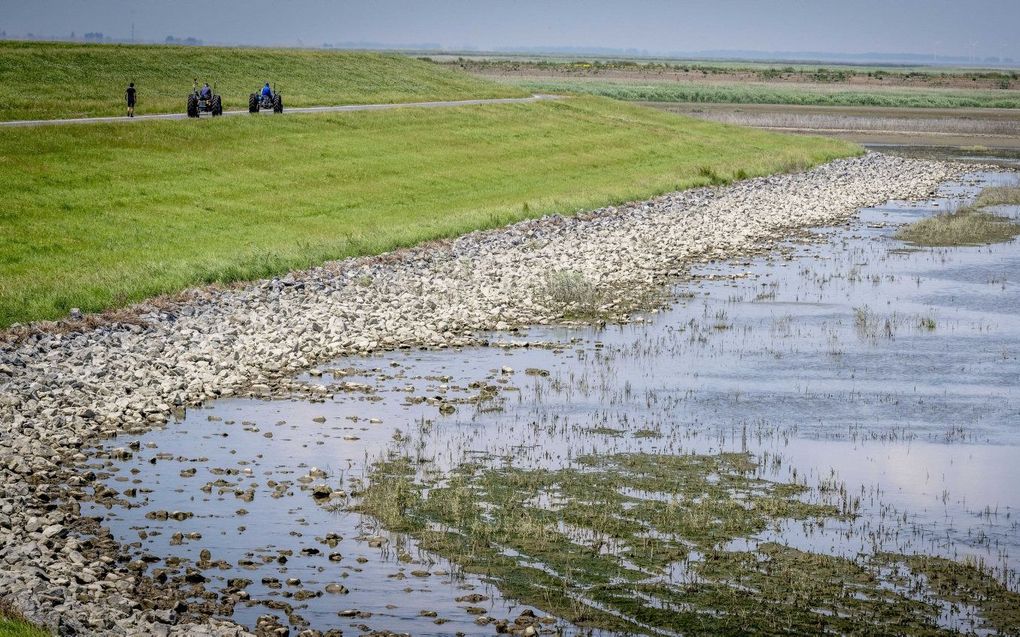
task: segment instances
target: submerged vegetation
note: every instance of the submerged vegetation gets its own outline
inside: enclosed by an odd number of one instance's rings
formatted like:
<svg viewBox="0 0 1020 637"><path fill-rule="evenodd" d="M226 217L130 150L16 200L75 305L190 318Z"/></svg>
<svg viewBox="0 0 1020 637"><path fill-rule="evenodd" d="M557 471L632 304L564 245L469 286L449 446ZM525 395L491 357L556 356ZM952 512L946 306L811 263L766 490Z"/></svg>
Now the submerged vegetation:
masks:
<svg viewBox="0 0 1020 637"><path fill-rule="evenodd" d="M987 207L1001 205L1020 205L1020 187L997 187L984 190L972 205L959 207L954 211L926 218L901 228L896 234L896 238L918 245L933 247L978 245L1008 241L1020 234L1020 224L1009 218L986 211Z"/></svg>
<svg viewBox="0 0 1020 637"><path fill-rule="evenodd" d="M950 604L977 608L987 628L1007 632L1020 624L1020 597L976 567L945 560L882 554L859 560L807 552L760 538L785 524L812 526L853 518L860 500L833 486L825 496L811 500L804 485L770 481L760 477L759 464L748 454L688 455L624 454L579 457L573 467L554 470L517 468L509 462L468 463L441 480L425 480L407 458L379 463L357 509L376 517L390 529L412 535L422 548L448 558L466 572L488 577L505 595L587 627L631 633L656 634L666 631L699 634L857 632L861 630L916 635L941 634L940 613Z"/></svg>

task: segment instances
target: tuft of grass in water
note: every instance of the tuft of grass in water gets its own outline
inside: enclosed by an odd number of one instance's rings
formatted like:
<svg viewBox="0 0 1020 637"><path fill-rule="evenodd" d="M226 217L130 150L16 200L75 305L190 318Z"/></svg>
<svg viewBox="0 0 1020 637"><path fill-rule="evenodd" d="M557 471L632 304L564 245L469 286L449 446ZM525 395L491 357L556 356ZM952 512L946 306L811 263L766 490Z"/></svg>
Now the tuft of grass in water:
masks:
<svg viewBox="0 0 1020 637"><path fill-rule="evenodd" d="M1001 186L999 187L990 187L983 190L974 202L974 208L981 208L1000 205L1020 205L1020 187L1014 186Z"/></svg>
<svg viewBox="0 0 1020 637"><path fill-rule="evenodd" d="M900 240L922 246L937 247L980 245L1008 241L1020 234L1020 225L1010 219L970 207L965 207L949 213L941 214L915 222L898 230L895 237Z"/></svg>
<svg viewBox="0 0 1020 637"><path fill-rule="evenodd" d="M970 605L979 610L978 628L1012 634L1020 608L1020 598L978 566L919 556L884 554L848 559L750 539L784 522L798 522L808 529L827 520L852 518L859 503L843 490L832 490L828 502L811 502L807 486L761 479L755 459L746 453L672 455L623 453L580 456L575 466L553 470L515 468L508 458L465 463L446 476L420 470L408 457L385 461L372 467L369 484L355 510L375 516L389 529L414 536L420 547L453 561L465 572L482 575L499 587L504 595L562 617L579 626L631 634L677 632L690 635L743 634L866 634L940 635L953 633L938 626L943 607L954 604ZM898 566L904 565L923 577L906 580Z"/></svg>
<svg viewBox="0 0 1020 637"><path fill-rule="evenodd" d="M921 220L899 229L894 237L918 245L938 247L977 245L1009 241L1020 234L1020 224L1008 218L985 211L987 207L1003 205L1020 205L1020 187L1010 186L985 188L971 205L960 207L950 212Z"/></svg>
<svg viewBox="0 0 1020 637"><path fill-rule="evenodd" d="M759 176L859 153L859 147L835 140L787 136L705 122L604 99L579 98L562 101L394 111L145 122L0 130L0 293L0 325L66 316L71 307L94 312L205 283L222 283L266 277L347 257L374 254L551 213L570 213L711 183L701 171L708 166L717 175Z"/></svg>

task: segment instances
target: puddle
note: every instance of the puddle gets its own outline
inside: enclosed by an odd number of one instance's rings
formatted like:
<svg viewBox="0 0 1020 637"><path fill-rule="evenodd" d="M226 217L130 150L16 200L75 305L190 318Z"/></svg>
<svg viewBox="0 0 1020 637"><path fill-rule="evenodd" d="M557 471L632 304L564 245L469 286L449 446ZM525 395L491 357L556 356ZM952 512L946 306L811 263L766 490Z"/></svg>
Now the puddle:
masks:
<svg viewBox="0 0 1020 637"><path fill-rule="evenodd" d="M323 630L356 626L426 635L493 632L476 624L479 608L492 617L514 617L524 610L480 578L418 548L413 540L384 530L372 518L344 510L364 485L370 465L395 453L429 461L427 471L442 474L473 458L511 458L515 468L563 468L584 454L749 452L761 461L758 473L766 479L807 485L816 500L857 499L858 518L814 524L788 520L755 537L736 539L726 549L747 551L764 542L777 542L812 552L853 558L882 551L980 561L1014 592L1020 589L1020 374L1020 251L1016 242L980 247L915 250L891 239L897 225L949 208L953 199L976 194L980 186L1016 183L1014 174L986 173L944 187L937 201L920 204L893 203L865 211L848 227L822 230L765 258L700 267L678 287L675 306L627 325L595 329L542 328L518 335L492 334L494 346L467 350L403 351L338 361L298 380L331 388L322 401L225 399L188 412L180 421L139 438L141 446L130 459L93 464L113 490L137 489L133 507L83 508L83 515L105 515L104 523L137 556L178 556L197 564L204 549L227 568L206 568L206 590L222 590L232 578L248 578L251 603L236 604L232 618L251 627L266 612ZM184 521L148 519L152 511L192 512ZM562 502L553 492L534 498L555 510ZM675 567L675 580L694 581L684 561ZM973 628L971 621L947 616L942 625ZM106 447L127 445L122 437ZM641 497L667 499L651 491Z"/></svg>

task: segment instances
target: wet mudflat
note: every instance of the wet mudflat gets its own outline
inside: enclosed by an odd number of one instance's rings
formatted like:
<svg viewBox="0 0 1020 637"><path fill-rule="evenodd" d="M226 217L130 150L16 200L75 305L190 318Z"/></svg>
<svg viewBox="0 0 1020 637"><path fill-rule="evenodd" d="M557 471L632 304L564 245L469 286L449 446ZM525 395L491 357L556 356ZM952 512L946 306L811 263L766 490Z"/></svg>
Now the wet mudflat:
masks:
<svg viewBox="0 0 1020 637"><path fill-rule="evenodd" d="M988 185L1015 183L1015 175L987 173L944 188L944 199L865 210L850 226L809 234L765 258L701 267L676 286L673 306L621 326L554 328L494 334L489 348L401 352L335 361L301 377L310 390L274 400L224 400L182 413L178 422L138 438L134 449L118 438L91 465L129 506L96 504L82 513L100 516L152 576L179 578L195 603L254 627L259 616L272 613L293 627L430 634L601 630L650 633L837 628L847 621L908 627L915 635L944 630L1008 632L1020 612L1020 462L1020 252L1015 241L983 247L914 249L890 238L898 225L944 210Z"/></svg>

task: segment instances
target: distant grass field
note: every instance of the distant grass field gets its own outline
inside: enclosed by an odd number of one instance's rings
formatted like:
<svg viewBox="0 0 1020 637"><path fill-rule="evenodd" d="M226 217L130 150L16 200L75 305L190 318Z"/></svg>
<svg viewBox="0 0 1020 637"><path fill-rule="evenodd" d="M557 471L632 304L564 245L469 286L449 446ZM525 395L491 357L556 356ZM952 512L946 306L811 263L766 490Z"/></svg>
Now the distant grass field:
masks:
<svg viewBox="0 0 1020 637"><path fill-rule="evenodd" d="M194 78L214 84L227 109L247 108L248 95L267 81L275 83L287 106L377 103L520 96L526 94L520 89L487 81L441 66L400 55L316 50L274 49L18 42L0 42L0 120L120 115L125 112L124 89L133 80L138 90L138 113L183 112Z"/></svg>
<svg viewBox="0 0 1020 637"><path fill-rule="evenodd" d="M669 82L643 82L603 80L505 77L498 81L529 92L588 94L629 101L662 102L781 104L828 106L872 106L930 108L1020 108L1020 91L939 89L933 88L896 88L890 89L858 87L850 89L834 85L810 86L806 85L726 84L705 84Z"/></svg>
<svg viewBox="0 0 1020 637"><path fill-rule="evenodd" d="M72 306L93 312L203 283L253 279L348 256L371 254L553 212L564 213L742 177L796 169L860 152L857 146L837 140L783 135L698 120L595 97L560 101L449 108L188 121L160 121L0 130L0 300L0 325L65 316Z"/></svg>

